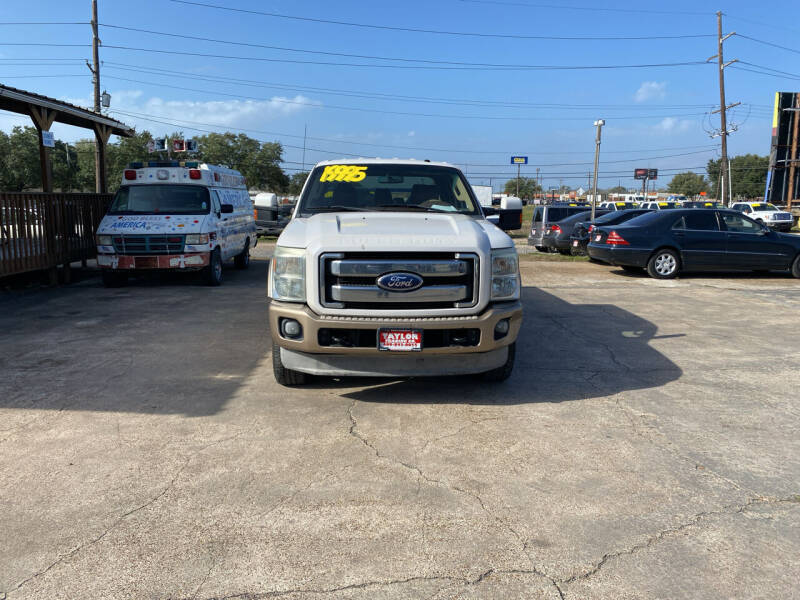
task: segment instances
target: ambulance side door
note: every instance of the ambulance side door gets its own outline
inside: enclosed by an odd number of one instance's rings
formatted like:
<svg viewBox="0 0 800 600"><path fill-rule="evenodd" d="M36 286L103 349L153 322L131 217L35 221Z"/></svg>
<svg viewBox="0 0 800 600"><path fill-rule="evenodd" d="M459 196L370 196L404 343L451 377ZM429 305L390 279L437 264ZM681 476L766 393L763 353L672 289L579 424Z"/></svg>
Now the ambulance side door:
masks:
<svg viewBox="0 0 800 600"><path fill-rule="evenodd" d="M221 254L223 260L228 259L230 250L229 237L230 226L228 216L221 213L221 199L217 191L212 189L210 192L212 203L212 215L213 222L209 230L212 231L216 228L216 234Z"/></svg>

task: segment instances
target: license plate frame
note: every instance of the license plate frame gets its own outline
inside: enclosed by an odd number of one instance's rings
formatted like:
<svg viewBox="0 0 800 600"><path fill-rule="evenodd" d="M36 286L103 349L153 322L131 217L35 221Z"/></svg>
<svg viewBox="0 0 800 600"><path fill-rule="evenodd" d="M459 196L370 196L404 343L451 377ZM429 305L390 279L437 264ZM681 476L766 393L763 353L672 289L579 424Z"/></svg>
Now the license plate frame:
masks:
<svg viewBox="0 0 800 600"><path fill-rule="evenodd" d="M378 350L385 352L418 352L422 351L423 345L423 330L406 328L379 328L378 332L377 341ZM388 338L388 334L398 335L402 337Z"/></svg>
<svg viewBox="0 0 800 600"><path fill-rule="evenodd" d="M597 234L595 237L595 242L597 242L601 241L602 237L602 234Z"/></svg>
<svg viewBox="0 0 800 600"><path fill-rule="evenodd" d="M147 269L151 269L158 268L158 257L152 256L148 257L136 257L134 262L135 268Z"/></svg>

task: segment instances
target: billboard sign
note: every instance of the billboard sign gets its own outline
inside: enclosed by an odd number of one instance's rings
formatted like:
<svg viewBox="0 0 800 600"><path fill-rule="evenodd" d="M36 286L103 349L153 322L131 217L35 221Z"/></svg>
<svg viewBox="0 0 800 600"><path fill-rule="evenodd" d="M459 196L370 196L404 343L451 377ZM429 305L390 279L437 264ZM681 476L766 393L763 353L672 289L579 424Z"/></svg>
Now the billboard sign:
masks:
<svg viewBox="0 0 800 600"><path fill-rule="evenodd" d="M643 168L636 168L634 171L634 179L639 180L643 180L648 179L649 171L649 169Z"/></svg>
<svg viewBox="0 0 800 600"><path fill-rule="evenodd" d="M649 169L648 172L648 177L646 177L650 180L656 180L658 177L658 169Z"/></svg>
<svg viewBox="0 0 800 600"><path fill-rule="evenodd" d="M511 159L511 164L514 165L527 165L528 163L528 157L526 156L512 156Z"/></svg>

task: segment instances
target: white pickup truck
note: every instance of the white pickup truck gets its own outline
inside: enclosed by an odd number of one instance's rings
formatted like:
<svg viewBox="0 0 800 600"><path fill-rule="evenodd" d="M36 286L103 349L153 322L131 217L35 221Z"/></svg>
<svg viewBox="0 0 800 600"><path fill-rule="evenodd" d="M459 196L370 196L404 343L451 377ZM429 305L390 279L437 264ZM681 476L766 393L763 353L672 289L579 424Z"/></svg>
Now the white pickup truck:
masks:
<svg viewBox="0 0 800 600"><path fill-rule="evenodd" d="M486 220L477 199L461 171L449 164L410 160L359 159L321 162L310 174L290 222L279 237L271 265L268 287L270 296L269 321L273 345L273 369L277 381L284 385L302 385L309 375L401 377L414 376L480 374L490 381L502 381L510 376L514 363L516 339L522 322L521 285L517 253L511 237Z"/></svg>

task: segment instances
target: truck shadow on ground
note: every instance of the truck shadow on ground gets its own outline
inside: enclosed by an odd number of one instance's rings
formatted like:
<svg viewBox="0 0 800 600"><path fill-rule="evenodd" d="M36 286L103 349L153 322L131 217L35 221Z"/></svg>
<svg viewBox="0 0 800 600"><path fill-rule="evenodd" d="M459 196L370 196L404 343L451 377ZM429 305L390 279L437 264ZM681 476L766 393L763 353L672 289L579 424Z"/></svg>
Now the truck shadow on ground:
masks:
<svg viewBox="0 0 800 600"><path fill-rule="evenodd" d="M269 355L266 291L267 259L253 259L249 271L240 271L226 267L223 286L212 288L199 284L190 272L175 278L156 277L136 278L126 287L105 290L97 274L75 285L0 294L0 370L3 374L0 408L100 411L204 416L218 413Z"/></svg>
<svg viewBox="0 0 800 600"><path fill-rule="evenodd" d="M502 384L488 384L475 377L424 378L396 381L378 380L366 378L318 381L317 386L326 388L358 385L369 386L365 389L347 392L343 396L365 402L386 402L446 404L514 404L538 402L560 402L607 396L626 391L658 387L680 378L683 370L649 344L652 339L682 337L685 333L658 337L656 324L611 304L573 304L535 287L526 287L523 291L524 321L517 344L516 364L511 378Z"/></svg>

